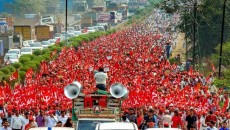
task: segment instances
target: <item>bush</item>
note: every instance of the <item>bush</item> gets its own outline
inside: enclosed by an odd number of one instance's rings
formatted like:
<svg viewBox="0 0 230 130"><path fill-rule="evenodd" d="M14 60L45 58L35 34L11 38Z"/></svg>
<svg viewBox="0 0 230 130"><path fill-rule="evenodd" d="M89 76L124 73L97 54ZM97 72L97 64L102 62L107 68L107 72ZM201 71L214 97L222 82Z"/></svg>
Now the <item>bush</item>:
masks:
<svg viewBox="0 0 230 130"><path fill-rule="evenodd" d="M11 71L9 72L15 72L16 70L13 66L9 65L11 66L7 66L5 67Z"/></svg>
<svg viewBox="0 0 230 130"><path fill-rule="evenodd" d="M24 64L29 61L31 60L31 59L30 55L24 55L20 57L19 62L23 64Z"/></svg>
<svg viewBox="0 0 230 130"><path fill-rule="evenodd" d="M42 54L42 50L36 50L32 53L36 56L41 55Z"/></svg>
<svg viewBox="0 0 230 130"><path fill-rule="evenodd" d="M13 63L12 66L16 69L18 69L23 65L19 62L15 62L17 63Z"/></svg>
<svg viewBox="0 0 230 130"><path fill-rule="evenodd" d="M3 68L1 68L0 71L2 71L5 75L10 74L11 71L7 68L5 67Z"/></svg>
<svg viewBox="0 0 230 130"><path fill-rule="evenodd" d="M0 71L0 82L4 76L4 72Z"/></svg>
<svg viewBox="0 0 230 130"><path fill-rule="evenodd" d="M24 71L19 71L19 76L21 81L24 81L25 79L26 72Z"/></svg>

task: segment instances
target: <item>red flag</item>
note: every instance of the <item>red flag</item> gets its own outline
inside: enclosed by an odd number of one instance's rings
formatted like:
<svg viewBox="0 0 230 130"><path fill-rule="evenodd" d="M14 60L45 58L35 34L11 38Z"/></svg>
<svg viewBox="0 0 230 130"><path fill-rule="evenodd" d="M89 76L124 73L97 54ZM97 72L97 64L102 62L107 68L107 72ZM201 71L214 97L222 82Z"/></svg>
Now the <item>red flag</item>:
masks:
<svg viewBox="0 0 230 130"><path fill-rule="evenodd" d="M12 81L18 79L18 70L16 70L10 77L10 81Z"/></svg>
<svg viewBox="0 0 230 130"><path fill-rule="evenodd" d="M27 70L26 74L26 78L32 78L33 73L33 69L31 68Z"/></svg>
<svg viewBox="0 0 230 130"><path fill-rule="evenodd" d="M60 42L60 38L58 38L55 43L55 44L59 44Z"/></svg>
<svg viewBox="0 0 230 130"><path fill-rule="evenodd" d="M217 72L216 71L214 64L212 62L212 68L213 72Z"/></svg>

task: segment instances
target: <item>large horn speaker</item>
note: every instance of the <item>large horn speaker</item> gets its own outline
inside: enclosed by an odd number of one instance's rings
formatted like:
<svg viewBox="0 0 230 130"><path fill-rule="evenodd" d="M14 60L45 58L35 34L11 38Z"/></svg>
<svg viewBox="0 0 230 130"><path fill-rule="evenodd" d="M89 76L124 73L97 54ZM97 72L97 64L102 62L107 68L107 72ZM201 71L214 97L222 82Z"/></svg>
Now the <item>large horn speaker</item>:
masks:
<svg viewBox="0 0 230 130"><path fill-rule="evenodd" d="M120 83L114 83L110 88L110 92L113 97L116 98L120 98L124 100L124 99L128 98L128 94L129 92L127 88L123 85Z"/></svg>
<svg viewBox="0 0 230 130"><path fill-rule="evenodd" d="M70 99L74 99L74 98L78 97L78 96L80 93L82 89L82 86L79 82L75 81L74 82L68 85L64 88L64 93L66 97Z"/></svg>

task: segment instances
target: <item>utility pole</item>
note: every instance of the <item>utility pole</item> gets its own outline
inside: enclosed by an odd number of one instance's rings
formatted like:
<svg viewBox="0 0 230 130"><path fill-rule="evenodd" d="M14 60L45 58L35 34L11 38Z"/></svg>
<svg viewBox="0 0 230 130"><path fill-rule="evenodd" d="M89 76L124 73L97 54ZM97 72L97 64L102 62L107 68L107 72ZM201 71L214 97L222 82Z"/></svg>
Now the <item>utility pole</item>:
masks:
<svg viewBox="0 0 230 130"><path fill-rule="evenodd" d="M225 11L226 5L227 0L224 0L223 11L222 22L221 37L220 51L219 58L219 71L218 75L220 79L221 75L221 71L222 59L222 48L224 40L224 32L225 18L225 13L226 9Z"/></svg>
<svg viewBox="0 0 230 130"><path fill-rule="evenodd" d="M193 70L195 70L195 64L196 52L195 54L196 50L196 18L197 4L197 0L195 0L194 3L194 15L193 28L193 37L194 35L193 44Z"/></svg>
<svg viewBox="0 0 230 130"><path fill-rule="evenodd" d="M67 21L68 15L67 17L68 13L68 0L66 0L66 10L65 23L65 30L67 34L67 28L68 22L67 24L68 20Z"/></svg>

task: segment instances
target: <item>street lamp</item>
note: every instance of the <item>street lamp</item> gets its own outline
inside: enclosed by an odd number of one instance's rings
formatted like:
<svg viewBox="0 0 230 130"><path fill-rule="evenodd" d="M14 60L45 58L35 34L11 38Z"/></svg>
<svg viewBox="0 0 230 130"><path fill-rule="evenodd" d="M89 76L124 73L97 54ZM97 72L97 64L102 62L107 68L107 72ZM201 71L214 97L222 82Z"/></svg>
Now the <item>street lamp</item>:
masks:
<svg viewBox="0 0 230 130"><path fill-rule="evenodd" d="M226 4L227 0L224 0L223 12L222 21L221 37L220 51L219 58L219 74L218 72L219 79L221 76L221 72L222 58L222 49L224 37L224 32L225 18L225 12Z"/></svg>
<svg viewBox="0 0 230 130"><path fill-rule="evenodd" d="M193 70L195 70L195 60L196 54L195 53L196 49L195 51L196 43L196 16L197 4L197 0L195 0L194 5L194 15L193 28L193 33L194 37L193 42Z"/></svg>

